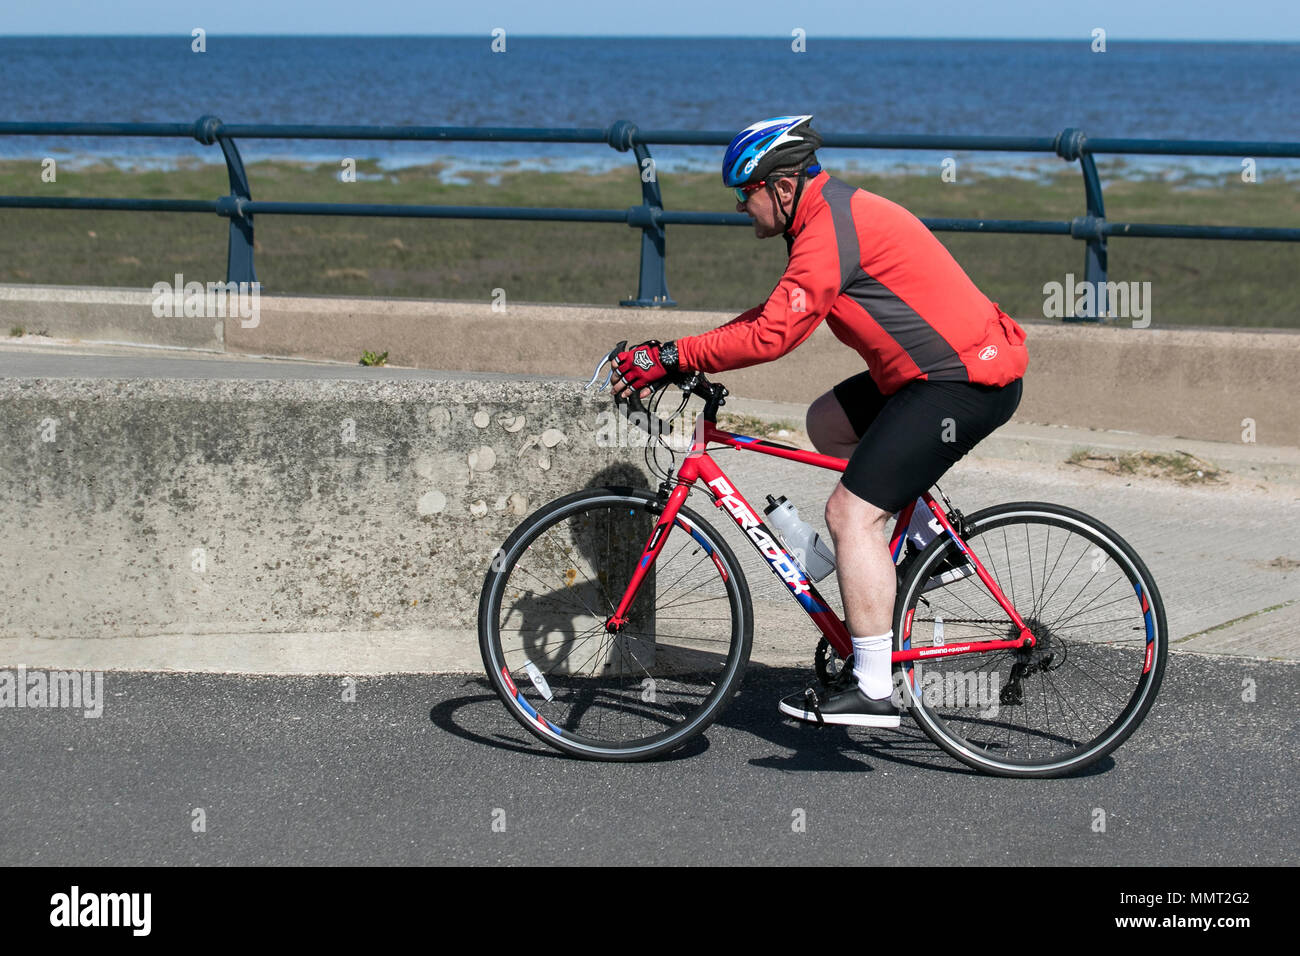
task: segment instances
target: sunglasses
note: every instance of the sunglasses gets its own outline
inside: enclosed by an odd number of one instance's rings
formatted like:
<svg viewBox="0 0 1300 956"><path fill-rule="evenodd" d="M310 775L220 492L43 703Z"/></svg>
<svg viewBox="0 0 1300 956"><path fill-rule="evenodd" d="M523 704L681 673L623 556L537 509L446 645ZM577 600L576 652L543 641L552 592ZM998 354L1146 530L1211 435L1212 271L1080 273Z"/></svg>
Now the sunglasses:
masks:
<svg viewBox="0 0 1300 956"><path fill-rule="evenodd" d="M767 185L767 180L738 187L733 187L737 200L742 204L747 203L749 197L754 192ZM822 171L820 163L815 163L804 169L804 175L810 178L814 177ZM792 174L777 178L792 178Z"/></svg>

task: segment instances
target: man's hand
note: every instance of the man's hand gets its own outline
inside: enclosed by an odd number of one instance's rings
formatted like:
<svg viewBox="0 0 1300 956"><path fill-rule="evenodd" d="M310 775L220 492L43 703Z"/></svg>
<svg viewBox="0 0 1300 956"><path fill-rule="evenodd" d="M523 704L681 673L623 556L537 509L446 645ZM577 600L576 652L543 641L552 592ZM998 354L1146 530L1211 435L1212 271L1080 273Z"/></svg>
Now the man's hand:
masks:
<svg viewBox="0 0 1300 956"><path fill-rule="evenodd" d="M616 399L625 400L636 390L621 378L618 369L618 362L616 358L610 361L610 367L613 371L610 388L611 392ZM648 398L654 391L649 388L641 388L638 396L643 400Z"/></svg>
<svg viewBox="0 0 1300 956"><path fill-rule="evenodd" d="M639 397L645 400L652 392L650 386L665 378L670 372L676 370L675 348L672 342L662 346L657 340L650 340L619 353L611 363L616 373L612 378L612 390L617 398L640 388Z"/></svg>

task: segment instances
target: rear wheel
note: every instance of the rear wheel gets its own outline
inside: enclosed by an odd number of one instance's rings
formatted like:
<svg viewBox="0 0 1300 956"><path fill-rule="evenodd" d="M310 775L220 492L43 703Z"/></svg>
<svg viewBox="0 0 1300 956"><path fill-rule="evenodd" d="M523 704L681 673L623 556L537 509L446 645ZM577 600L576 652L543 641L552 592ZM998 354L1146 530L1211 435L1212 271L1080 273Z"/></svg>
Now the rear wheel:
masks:
<svg viewBox="0 0 1300 956"><path fill-rule="evenodd" d="M1080 512L1052 504L1031 502L1000 505L968 517L965 540L1036 637L1033 649L956 655L899 664L904 701L923 730L950 755L983 772L1012 777L1055 777L1076 772L1108 755L1135 730L1153 703L1163 675L1168 641L1164 609L1151 574L1130 546L1107 526ZM975 641L1016 639L1018 630L975 573L936 587L933 579L946 558L964 563L954 539L943 534L920 555L901 585L894 621L896 650L930 649Z"/></svg>
<svg viewBox="0 0 1300 956"><path fill-rule="evenodd" d="M739 564L726 542L695 513L682 506L654 564L647 570L623 630L609 634L604 623L613 614L662 511L662 503L653 493L627 488L602 488L583 491L554 501L535 512L508 539L484 582L479 611L480 646L487 673L506 706L525 728L551 746L577 756L609 760L641 760L667 753L705 729L724 708L741 681L752 643L752 608L747 584Z"/></svg>

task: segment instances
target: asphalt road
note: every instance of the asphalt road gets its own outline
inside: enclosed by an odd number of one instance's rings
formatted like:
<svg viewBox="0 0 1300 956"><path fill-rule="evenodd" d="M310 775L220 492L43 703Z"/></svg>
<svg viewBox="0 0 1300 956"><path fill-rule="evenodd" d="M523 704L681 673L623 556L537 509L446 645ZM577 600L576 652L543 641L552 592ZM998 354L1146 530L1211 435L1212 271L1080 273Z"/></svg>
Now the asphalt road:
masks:
<svg viewBox="0 0 1300 956"><path fill-rule="evenodd" d="M1300 683L1293 664L1181 653L1171 657L1159 700L1133 738L1080 778L1042 781L1003 780L978 775L944 755L906 716L899 731L807 727L782 718L774 708L779 697L804 685L805 672L752 667L740 694L719 722L668 760L638 766L582 762L552 752L516 725L479 676L391 676L358 678L355 701L345 703L339 677L250 677L234 675L107 673L103 716L96 719L65 710L1 709L0 865L290 864L927 864L1248 865L1297 863ZM1255 701L1242 701L1244 679L1255 681ZM194 831L195 809L203 810L204 831ZM795 832L800 809L807 829Z"/></svg>

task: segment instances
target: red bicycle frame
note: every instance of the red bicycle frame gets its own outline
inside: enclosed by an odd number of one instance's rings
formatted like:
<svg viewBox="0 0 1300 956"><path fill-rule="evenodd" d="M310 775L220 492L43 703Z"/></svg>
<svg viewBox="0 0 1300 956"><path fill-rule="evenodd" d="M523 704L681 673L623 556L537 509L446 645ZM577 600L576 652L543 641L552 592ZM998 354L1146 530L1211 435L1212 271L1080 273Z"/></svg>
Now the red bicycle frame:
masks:
<svg viewBox="0 0 1300 956"><path fill-rule="evenodd" d="M843 660L853 652L851 638L844 622L834 613L798 564L780 543L706 450L710 443L791 460L843 473L848 460L720 430L703 415L698 421L690 452L677 472L676 483L643 550L638 566L614 613L606 622L607 631L614 632L624 626L642 580L663 546L675 522L690 530L689 522L677 514L696 481L702 480L715 505L731 517L796 599ZM906 649L891 653L895 663L1004 649L1022 649L1034 646L1034 636L977 557L967 547L928 490L921 496L945 534L949 534L973 565L979 577L1019 631L1017 639L980 641L933 647L909 648L913 610L909 610L903 625L902 646ZM897 563L916 501L912 501L900 512L890 540L891 557ZM726 573L714 554L720 573Z"/></svg>

